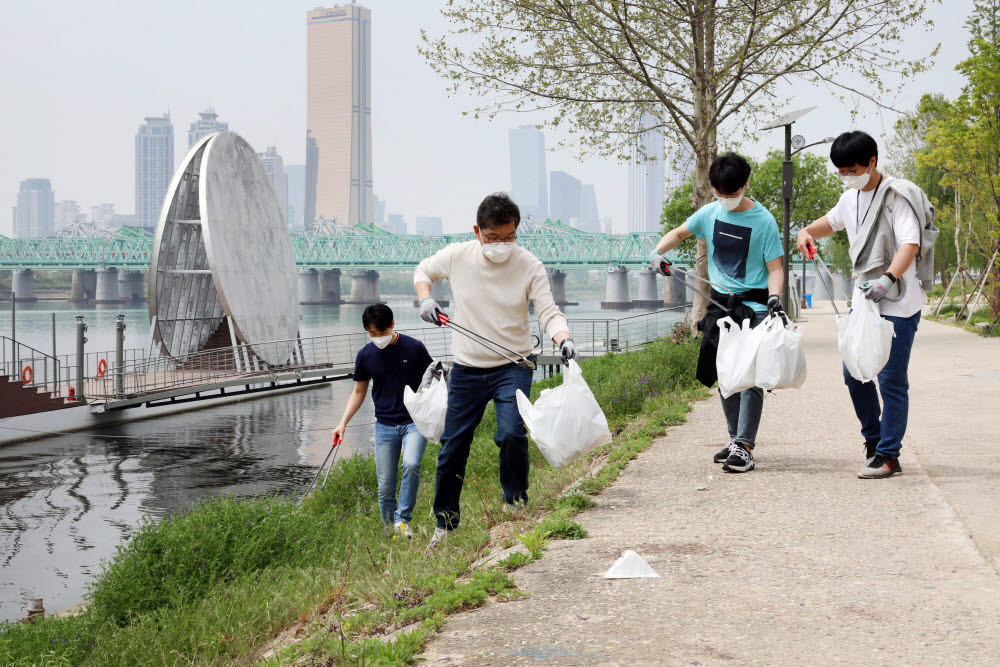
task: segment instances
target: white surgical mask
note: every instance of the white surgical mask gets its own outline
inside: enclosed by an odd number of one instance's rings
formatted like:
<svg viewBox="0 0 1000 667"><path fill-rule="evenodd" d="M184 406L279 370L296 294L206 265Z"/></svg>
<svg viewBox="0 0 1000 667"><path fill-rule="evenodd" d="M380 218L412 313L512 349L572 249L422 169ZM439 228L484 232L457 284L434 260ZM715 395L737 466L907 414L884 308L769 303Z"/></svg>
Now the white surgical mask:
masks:
<svg viewBox="0 0 1000 667"><path fill-rule="evenodd" d="M862 174L854 175L839 175L842 181L846 187L859 190L865 187L868 183L870 179L870 171L871 167Z"/></svg>
<svg viewBox="0 0 1000 667"><path fill-rule="evenodd" d="M489 260L496 263L502 263L508 260L515 243L501 242L496 243L482 244L482 251L484 256Z"/></svg>
<svg viewBox="0 0 1000 667"><path fill-rule="evenodd" d="M394 336L394 335L391 331L388 335L375 337L371 337L371 341L380 349L383 349L388 346L391 342Z"/></svg>
<svg viewBox="0 0 1000 667"><path fill-rule="evenodd" d="M743 199L743 195L741 194L737 196L729 198L716 195L716 198L726 211L731 212L738 208Z"/></svg>

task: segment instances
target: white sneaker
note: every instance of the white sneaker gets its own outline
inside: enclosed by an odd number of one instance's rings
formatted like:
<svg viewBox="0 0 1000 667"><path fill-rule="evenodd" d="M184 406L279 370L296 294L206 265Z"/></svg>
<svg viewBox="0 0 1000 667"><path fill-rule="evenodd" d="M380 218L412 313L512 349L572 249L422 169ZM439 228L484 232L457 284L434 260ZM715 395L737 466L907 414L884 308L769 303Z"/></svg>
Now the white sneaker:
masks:
<svg viewBox="0 0 1000 667"><path fill-rule="evenodd" d="M523 514L526 508L526 503L520 500L512 503L503 502L502 509L504 514L519 516Z"/></svg>
<svg viewBox="0 0 1000 667"><path fill-rule="evenodd" d="M411 539L413 537L413 533L407 523L399 521L394 524L394 536L402 537L407 539Z"/></svg>
<svg viewBox="0 0 1000 667"><path fill-rule="evenodd" d="M443 542L447 540L448 532L447 530L436 526L431 539L427 547L428 551L432 550L439 546Z"/></svg>

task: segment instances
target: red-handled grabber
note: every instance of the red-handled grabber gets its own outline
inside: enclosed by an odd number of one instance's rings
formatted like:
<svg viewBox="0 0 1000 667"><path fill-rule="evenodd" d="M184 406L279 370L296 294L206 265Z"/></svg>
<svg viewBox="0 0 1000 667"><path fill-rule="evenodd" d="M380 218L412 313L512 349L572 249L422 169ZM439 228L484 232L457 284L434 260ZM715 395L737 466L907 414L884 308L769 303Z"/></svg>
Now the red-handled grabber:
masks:
<svg viewBox="0 0 1000 667"><path fill-rule="evenodd" d="M814 264L817 275L824 284L824 288L827 292L836 315L839 317L840 313L835 301L833 289L833 278L832 274L818 252L817 248L811 244L807 244L808 257Z"/></svg>
<svg viewBox="0 0 1000 667"><path fill-rule="evenodd" d="M337 450L334 454L333 458L327 470L321 489L325 489L325 486L328 478L336 459L337 452L338 445L342 442L342 438L338 435L334 440L331 449Z"/></svg>
<svg viewBox="0 0 1000 667"><path fill-rule="evenodd" d="M696 280L700 280L721 291L732 292L729 290L681 269L674 267L668 260L661 262L660 267L664 274L682 282L684 285L705 298L712 303L726 312L731 314L731 310L714 299L710 295L703 292L680 277L673 275L672 271L676 271L684 276L690 275Z"/></svg>
<svg viewBox="0 0 1000 667"><path fill-rule="evenodd" d="M438 317L441 324L449 327L481 345L492 352L500 356L519 367L533 370L536 368L535 364L524 356L505 347L479 334L454 323L449 316L442 313L438 313ZM513 358L504 352L514 356Z"/></svg>

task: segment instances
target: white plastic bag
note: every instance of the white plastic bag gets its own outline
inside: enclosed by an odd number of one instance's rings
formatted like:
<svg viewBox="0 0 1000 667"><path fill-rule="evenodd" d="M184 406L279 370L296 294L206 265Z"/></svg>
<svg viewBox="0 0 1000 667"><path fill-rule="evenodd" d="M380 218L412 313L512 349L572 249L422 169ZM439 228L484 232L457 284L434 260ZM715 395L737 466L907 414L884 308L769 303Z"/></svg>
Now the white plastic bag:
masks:
<svg viewBox="0 0 1000 667"><path fill-rule="evenodd" d="M419 432L430 441L439 442L444 429L448 402L448 387L442 376L432 380L430 386L415 392L408 386L404 386L403 395L404 404Z"/></svg>
<svg viewBox="0 0 1000 667"><path fill-rule="evenodd" d="M519 389L516 393L518 409L531 436L549 463L556 467L562 466L602 445L609 443L612 439L607 420L591 391L582 376L582 371L575 360L570 360L569 365L563 371L563 385L544 390L534 404Z"/></svg>
<svg viewBox="0 0 1000 667"><path fill-rule="evenodd" d="M760 339L755 364L755 386L768 390L800 387L806 379L806 360L802 342L802 334L795 325L785 325L780 318L769 315L757 328L760 332Z"/></svg>
<svg viewBox="0 0 1000 667"><path fill-rule="evenodd" d="M755 386L756 355L760 339L760 330L752 328L749 319L744 319L742 327L737 326L734 320L729 316L718 319L717 324L720 329L716 364L720 392L724 398Z"/></svg>
<svg viewBox="0 0 1000 667"><path fill-rule="evenodd" d="M889 359L894 331L893 324L881 316L877 305L869 299L853 299L856 305L848 315L839 316L837 320L838 344L844 364L851 376L861 382L869 382L876 378Z"/></svg>

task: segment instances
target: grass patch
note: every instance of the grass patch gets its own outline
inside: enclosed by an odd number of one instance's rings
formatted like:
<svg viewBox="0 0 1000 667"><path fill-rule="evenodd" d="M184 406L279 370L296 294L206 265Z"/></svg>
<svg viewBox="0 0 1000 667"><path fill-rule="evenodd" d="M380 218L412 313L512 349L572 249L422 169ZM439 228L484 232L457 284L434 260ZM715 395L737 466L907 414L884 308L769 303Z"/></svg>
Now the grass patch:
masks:
<svg viewBox="0 0 1000 667"><path fill-rule="evenodd" d="M508 575L499 569L470 572L470 565L491 549L490 528L510 519L503 513L493 433L496 419L491 408L477 431L468 463L461 527L432 558L422 552L434 524L431 513L437 446L427 447L413 526L418 536L412 541L386 539L378 514L374 461L357 456L339 462L326 487L303 505L283 496L245 500L227 496L198 503L161 521L143 521L90 585L90 608L80 616L0 626L0 665L116 664L129 665L251 664L262 660L264 647L283 631L297 626L306 639L268 659L268 664L405 664L411 662L448 614L519 595ZM682 422L691 402L706 395L693 379L698 343L663 340L638 351L583 362L583 373L609 420L616 441L561 469L552 468L532 445L528 515L553 510L542 524L518 536L530 554L510 555L499 566L513 570L541 554L549 537L578 539L587 533L569 517L593 505L590 496L614 481L625 465L671 425ZM563 382L559 376L534 384L532 395Z"/></svg>

